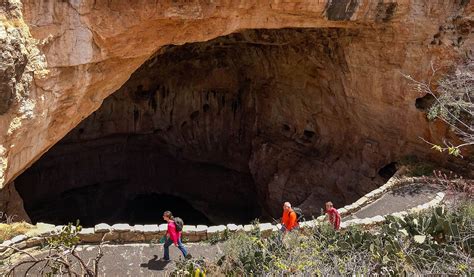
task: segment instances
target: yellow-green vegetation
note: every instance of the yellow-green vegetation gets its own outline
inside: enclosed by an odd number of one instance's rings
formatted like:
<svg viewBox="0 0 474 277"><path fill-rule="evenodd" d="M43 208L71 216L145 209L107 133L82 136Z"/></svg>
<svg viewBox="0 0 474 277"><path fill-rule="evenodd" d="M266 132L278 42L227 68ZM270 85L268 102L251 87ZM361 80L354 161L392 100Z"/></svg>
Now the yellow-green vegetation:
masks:
<svg viewBox="0 0 474 277"><path fill-rule="evenodd" d="M400 161L400 164L406 166L407 170L406 175L410 177L432 176L435 169L435 167L432 163L425 161L420 160L418 157L411 155L403 157Z"/></svg>
<svg viewBox="0 0 474 277"><path fill-rule="evenodd" d="M4 223L0 223L0 243L4 241L12 238L17 235L24 234L31 229L35 227L34 226L28 223L24 222L15 222L13 223L8 223L10 224Z"/></svg>
<svg viewBox="0 0 474 277"><path fill-rule="evenodd" d="M58 249L65 248L72 248L79 244L80 240L78 233L82 230L82 226L79 225L79 220L78 222L77 220L76 225L72 225L72 223L70 223L62 228L61 232L58 234L47 238L47 245L52 248Z"/></svg>
<svg viewBox="0 0 474 277"><path fill-rule="evenodd" d="M462 276L472 276L474 267L474 223L473 200L448 208L441 206L426 212L401 218L390 217L380 226L369 229L355 227L336 232L328 225L321 225L309 230L291 233L282 238L279 233L267 238L262 237L258 230L250 234L240 233L232 235L222 246L224 253L217 261L195 260L184 261L179 263L175 274L193 276L198 272L205 272L209 275L248 276L275 276L297 275L310 276L365 276L377 274L384 276L422 275L429 274L444 274Z"/></svg>

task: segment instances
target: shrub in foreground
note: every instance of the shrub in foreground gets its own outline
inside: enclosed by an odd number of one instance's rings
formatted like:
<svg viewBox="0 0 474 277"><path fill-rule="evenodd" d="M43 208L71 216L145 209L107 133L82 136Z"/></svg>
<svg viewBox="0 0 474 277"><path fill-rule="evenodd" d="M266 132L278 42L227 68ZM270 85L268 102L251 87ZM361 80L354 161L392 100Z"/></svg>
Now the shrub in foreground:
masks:
<svg viewBox="0 0 474 277"><path fill-rule="evenodd" d="M434 274L467 275L473 274L474 262L473 258L474 248L474 204L470 201L451 209L441 206L426 212L401 218L389 217L382 226L366 229L353 227L336 233L329 225L320 225L311 230L287 234L283 239L277 232L268 238L263 238L258 231L250 234L239 233L232 236L222 244L223 256L216 261L192 260L183 262L179 267L188 269L179 273L192 276L197 272L207 272L211 274L223 274L229 276L305 274L313 276L361 275L376 274L397 276L405 274Z"/></svg>

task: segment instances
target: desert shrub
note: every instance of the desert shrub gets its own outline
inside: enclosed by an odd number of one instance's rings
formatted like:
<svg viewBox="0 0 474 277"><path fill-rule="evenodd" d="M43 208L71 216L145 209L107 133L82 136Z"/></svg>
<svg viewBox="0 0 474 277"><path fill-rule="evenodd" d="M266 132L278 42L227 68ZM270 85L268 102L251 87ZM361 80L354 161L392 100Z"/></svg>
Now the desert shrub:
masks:
<svg viewBox="0 0 474 277"><path fill-rule="evenodd" d="M380 226L367 229L355 226L341 231L334 231L329 224L320 224L309 230L288 233L284 238L278 232L267 238L257 232L232 234L228 240L222 243L224 255L216 261L204 264L193 261L184 261L189 271L198 265L200 272L205 271L212 275L243 276L303 275L314 276L365 276L375 274L392 276L430 274L472 275L474 246L474 206L472 201L468 200L462 204L449 209L442 206L423 213L399 217L390 217Z"/></svg>
<svg viewBox="0 0 474 277"><path fill-rule="evenodd" d="M389 217L386 224L382 228L382 234L391 236L386 239L387 240L397 235L401 251L397 263L403 262L405 266L403 271L424 274L467 274L462 269L466 266L472 263L472 259L474 243L473 238L473 215L469 212L472 208L472 203L466 203L453 210L448 210L443 206L437 207L428 213L424 213L415 215L409 215L403 218Z"/></svg>
<svg viewBox="0 0 474 277"><path fill-rule="evenodd" d="M28 230L32 229L34 226L25 222L15 222L13 223L0 223L0 243L1 243L6 240L10 239L16 236L21 234L25 234Z"/></svg>
<svg viewBox="0 0 474 277"><path fill-rule="evenodd" d="M410 76L404 75L410 81L413 86L414 90L422 95L429 95L435 100L427 112L427 118L430 120L439 119L445 122L449 127L460 139L461 143L450 142L446 138L442 138L444 144L438 144L425 140L434 149L441 152L447 152L452 155L462 157L460 149L474 146L474 59L470 56L462 62L456 65L444 75L439 77L436 70L432 64L433 73L428 81L420 81L416 80Z"/></svg>
<svg viewBox="0 0 474 277"><path fill-rule="evenodd" d="M3 212L0 212L0 243L1 243L6 240L10 239L17 235L24 234L29 230L33 228L33 226L23 221L19 222L15 222L16 215L10 215Z"/></svg>
<svg viewBox="0 0 474 277"><path fill-rule="evenodd" d="M96 256L88 261L84 261L82 257L77 253L76 248L80 241L78 234L82 228L78 222L74 225L71 223L65 226L55 234L47 238L44 248L46 252L38 257L27 252L16 248L12 246L6 246L28 257L21 259L7 268L5 276L15 276L16 272L21 271L26 277L29 273L41 276L98 276L99 262L103 255L101 247L102 243L98 247L98 252Z"/></svg>
<svg viewBox="0 0 474 277"><path fill-rule="evenodd" d="M207 261L204 259L199 259L194 258L189 260L185 259L181 259L176 262L175 270L171 273L171 276L181 276L200 277L204 277L206 276L207 266Z"/></svg>
<svg viewBox="0 0 474 277"><path fill-rule="evenodd" d="M229 232L226 228L222 233L218 233L208 237L207 242L208 242L212 245L214 245L220 242L222 242L228 239L229 239Z"/></svg>
<svg viewBox="0 0 474 277"><path fill-rule="evenodd" d="M408 168L407 169L406 175L410 177L432 176L435 169L435 165L431 163L426 161L420 160L418 157L411 155L403 157L400 161L400 164L404 165Z"/></svg>
<svg viewBox="0 0 474 277"><path fill-rule="evenodd" d="M432 180L427 180L427 183L433 182L440 185L445 188L447 192L455 201L460 200L463 202L469 201L469 200L474 198L474 180L470 179L465 179L461 176L459 176L452 172L445 172L438 170L433 172L436 179ZM455 202L451 204L456 204Z"/></svg>

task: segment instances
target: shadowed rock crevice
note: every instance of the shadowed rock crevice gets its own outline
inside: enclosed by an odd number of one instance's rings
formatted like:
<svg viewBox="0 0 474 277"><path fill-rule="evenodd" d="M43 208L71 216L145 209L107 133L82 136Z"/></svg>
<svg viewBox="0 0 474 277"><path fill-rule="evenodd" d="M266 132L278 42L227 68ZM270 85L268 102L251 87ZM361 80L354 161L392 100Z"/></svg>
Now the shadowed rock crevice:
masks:
<svg viewBox="0 0 474 277"><path fill-rule="evenodd" d="M43 220L75 220L67 215L88 219L96 211L95 219L112 223L119 220L117 213L126 209L126 202L147 194L170 195L188 203L213 223L246 222L256 217L267 220L280 215L282 202L289 201L303 208L307 215L318 214L324 202L331 199L338 207L351 202L383 183L387 176L380 176L377 171L392 160L393 147L369 135L380 108L372 109L365 98L347 88L349 68L346 48L360 38L358 30L328 29L311 29L248 30L206 42L164 47L137 70L121 88L105 100L100 109L86 119L14 182L33 221Z"/></svg>
<svg viewBox="0 0 474 277"><path fill-rule="evenodd" d="M329 1L327 6L326 9L326 15L329 20L339 20L337 21L346 20L350 20L350 19L355 12L359 4L359 0L341 0L337 1Z"/></svg>
<svg viewBox="0 0 474 277"><path fill-rule="evenodd" d="M382 167L378 172L378 173L384 180L386 182L396 173L397 169L397 164L396 162L392 162Z"/></svg>
<svg viewBox="0 0 474 277"><path fill-rule="evenodd" d="M417 98L415 102L415 107L420 110L423 111L427 112L432 105L436 102L436 99L431 95L429 94L425 95L425 96Z"/></svg>

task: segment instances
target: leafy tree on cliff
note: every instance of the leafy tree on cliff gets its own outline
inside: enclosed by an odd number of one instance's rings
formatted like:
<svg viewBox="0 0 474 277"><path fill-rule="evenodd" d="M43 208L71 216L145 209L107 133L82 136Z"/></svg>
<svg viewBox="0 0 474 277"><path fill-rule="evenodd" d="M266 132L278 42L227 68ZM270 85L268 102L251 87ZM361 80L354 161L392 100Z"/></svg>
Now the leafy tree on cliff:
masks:
<svg viewBox="0 0 474 277"><path fill-rule="evenodd" d="M434 82L436 70L432 67L433 73L429 81L425 82L418 81L407 75L405 77L412 81L414 89L422 94L433 96L434 102L427 111L427 116L429 120L433 120L437 118L443 120L458 136L462 142L456 144L443 138L443 145L436 144L421 138L426 142L431 145L433 149L442 152L446 151L450 154L456 156L461 156L461 149L474 145L474 58L469 58L462 63L457 65L451 74L446 75Z"/></svg>

